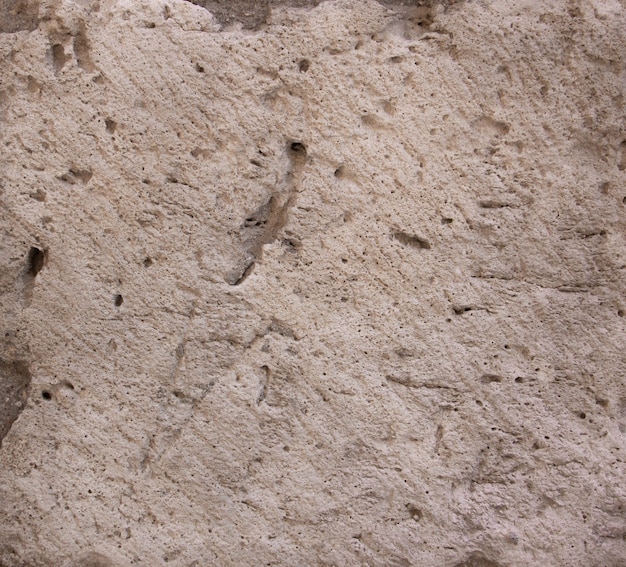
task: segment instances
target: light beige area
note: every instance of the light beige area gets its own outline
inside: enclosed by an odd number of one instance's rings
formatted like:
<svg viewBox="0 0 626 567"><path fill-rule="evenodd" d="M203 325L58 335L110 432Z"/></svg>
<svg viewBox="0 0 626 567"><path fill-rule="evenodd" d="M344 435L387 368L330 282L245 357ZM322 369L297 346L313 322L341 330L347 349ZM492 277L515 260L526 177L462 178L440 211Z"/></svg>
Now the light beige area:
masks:
<svg viewBox="0 0 626 567"><path fill-rule="evenodd" d="M82 567L278 565L471 567L554 566L616 567L626 565L626 157L625 86L626 4L617 0L481 0L396 8L369 0L330 0L310 9L276 8L258 30L221 26L208 10L178 0L44 1L17 32L0 34L0 378L2 390L0 434L0 566Z"/></svg>

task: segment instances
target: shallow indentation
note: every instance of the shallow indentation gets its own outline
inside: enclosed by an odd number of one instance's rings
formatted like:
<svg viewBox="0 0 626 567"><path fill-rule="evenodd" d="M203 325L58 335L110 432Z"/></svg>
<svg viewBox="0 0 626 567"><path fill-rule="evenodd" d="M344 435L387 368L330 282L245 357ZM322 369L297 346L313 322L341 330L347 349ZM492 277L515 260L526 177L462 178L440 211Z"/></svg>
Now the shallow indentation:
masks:
<svg viewBox="0 0 626 567"><path fill-rule="evenodd" d="M73 49L78 67L89 73L93 72L97 69L91 58L90 51L91 50L85 25L81 23L78 31L74 37L73 42Z"/></svg>
<svg viewBox="0 0 626 567"><path fill-rule="evenodd" d="M0 359L0 397L0 444L5 437L25 406L31 381L31 375L27 364L23 361L5 361Z"/></svg>
<svg viewBox="0 0 626 567"><path fill-rule="evenodd" d="M418 522L422 519L423 514L422 510L417 507L413 504L409 503L405 506L411 517L414 521Z"/></svg>
<svg viewBox="0 0 626 567"><path fill-rule="evenodd" d="M464 560L455 564L454 567L503 567L498 563L489 559L480 552L473 552Z"/></svg>
<svg viewBox="0 0 626 567"><path fill-rule="evenodd" d="M93 175L92 171L88 169L77 168L72 166L68 171L68 172L58 177L60 180L72 185L76 184L79 181L85 184L89 182Z"/></svg>
<svg viewBox="0 0 626 567"><path fill-rule="evenodd" d="M406 232L402 231L395 231L393 234L393 238L394 238L403 244L414 248L423 249L429 249L431 248L430 244L427 240L416 235L410 234Z"/></svg>
<svg viewBox="0 0 626 567"><path fill-rule="evenodd" d="M65 64L71 57L65 54L64 46L60 44L54 44L51 48L52 63L55 73L57 73L61 71Z"/></svg>
<svg viewBox="0 0 626 567"><path fill-rule="evenodd" d="M456 315L461 315L467 312L472 311L473 308L470 306L453 306L453 310Z"/></svg>
<svg viewBox="0 0 626 567"><path fill-rule="evenodd" d="M501 376L494 374L483 374L481 377L481 382L484 383L490 383L497 382L499 383L503 381L503 379Z"/></svg>
<svg viewBox="0 0 626 567"><path fill-rule="evenodd" d="M619 171L624 171L626 168L626 140L621 142L621 143L618 149L617 156L617 166Z"/></svg>
<svg viewBox="0 0 626 567"><path fill-rule="evenodd" d="M106 132L110 134L114 133L117 127L117 122L116 122L110 118L106 118L108 119L105 119L105 124Z"/></svg>

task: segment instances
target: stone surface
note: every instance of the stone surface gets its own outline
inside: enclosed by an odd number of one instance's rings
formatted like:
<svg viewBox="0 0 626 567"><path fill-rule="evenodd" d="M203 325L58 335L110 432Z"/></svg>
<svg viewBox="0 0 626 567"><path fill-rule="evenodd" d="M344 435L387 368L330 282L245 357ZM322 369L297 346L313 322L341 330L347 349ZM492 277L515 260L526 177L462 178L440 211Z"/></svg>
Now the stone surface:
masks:
<svg viewBox="0 0 626 567"><path fill-rule="evenodd" d="M38 22L38 3L34 0L0 0L0 33L14 33L20 31L31 31L37 28Z"/></svg>
<svg viewBox="0 0 626 567"><path fill-rule="evenodd" d="M299 8L270 2L207 3L215 12L177 0L46 0L21 10L3 0L0 42L0 265L0 385L0 564L4 567L174 565L566 566L617 567L626 563L625 505L626 363L626 126L624 115L626 8L619 0L483 0L441 3L334 0Z"/></svg>

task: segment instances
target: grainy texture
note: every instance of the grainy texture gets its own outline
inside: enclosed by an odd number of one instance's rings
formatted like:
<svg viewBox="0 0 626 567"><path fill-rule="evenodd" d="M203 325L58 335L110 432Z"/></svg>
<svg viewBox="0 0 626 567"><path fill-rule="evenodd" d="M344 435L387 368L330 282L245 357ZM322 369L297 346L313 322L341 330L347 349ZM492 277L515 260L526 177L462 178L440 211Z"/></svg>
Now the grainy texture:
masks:
<svg viewBox="0 0 626 567"><path fill-rule="evenodd" d="M37 28L38 22L38 2L35 0L0 0L0 33L14 33L20 31L31 31Z"/></svg>
<svg viewBox="0 0 626 567"><path fill-rule="evenodd" d="M490 567L535 566L619 567L626 563L625 478L626 397L626 126L624 118L626 7L618 0L501 0L383 5L373 0L331 0L303 8L270 5L262 20L207 9L176 0L47 0L37 7L37 22L0 34L0 313L1 331L0 564L4 567L327 565Z"/></svg>

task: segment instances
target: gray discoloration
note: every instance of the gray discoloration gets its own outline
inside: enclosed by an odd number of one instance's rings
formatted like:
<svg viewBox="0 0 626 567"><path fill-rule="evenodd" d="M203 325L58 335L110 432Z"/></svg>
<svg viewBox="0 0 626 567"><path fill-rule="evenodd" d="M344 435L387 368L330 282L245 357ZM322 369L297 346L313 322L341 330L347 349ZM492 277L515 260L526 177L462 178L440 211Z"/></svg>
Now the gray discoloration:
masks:
<svg viewBox="0 0 626 567"><path fill-rule="evenodd" d="M286 2L279 0L193 0L194 4L204 7L213 13L221 24L227 26L239 21L245 29L258 29L267 19L270 14L270 10L274 7L287 5L293 7L308 8L317 6L321 0L290 0Z"/></svg>
<svg viewBox="0 0 626 567"><path fill-rule="evenodd" d="M266 23L272 9L281 7L302 8L312 8L317 6L324 0L189 0L195 4L203 7L211 11L222 25L227 26L240 22L244 29L257 29ZM401 7L430 8L437 5L447 6L454 3L454 0L380 0L380 4L392 8Z"/></svg>

